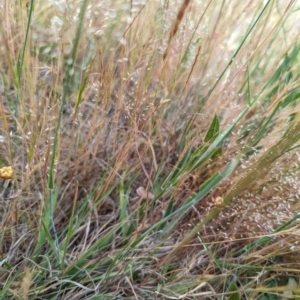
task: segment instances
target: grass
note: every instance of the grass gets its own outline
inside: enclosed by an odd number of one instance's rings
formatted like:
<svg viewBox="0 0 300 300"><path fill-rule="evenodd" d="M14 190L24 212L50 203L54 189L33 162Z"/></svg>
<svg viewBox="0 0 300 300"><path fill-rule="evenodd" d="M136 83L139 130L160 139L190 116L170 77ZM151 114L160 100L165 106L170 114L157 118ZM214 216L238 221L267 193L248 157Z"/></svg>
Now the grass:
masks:
<svg viewBox="0 0 300 300"><path fill-rule="evenodd" d="M85 0L40 2L32 0L15 2L3 1L0 29L0 89L1 95L0 118L0 173L1 179L0 214L0 299L296 299L299 292L299 155L300 124L298 111L300 94L299 31L299 1L188 1L103 1Z"/></svg>

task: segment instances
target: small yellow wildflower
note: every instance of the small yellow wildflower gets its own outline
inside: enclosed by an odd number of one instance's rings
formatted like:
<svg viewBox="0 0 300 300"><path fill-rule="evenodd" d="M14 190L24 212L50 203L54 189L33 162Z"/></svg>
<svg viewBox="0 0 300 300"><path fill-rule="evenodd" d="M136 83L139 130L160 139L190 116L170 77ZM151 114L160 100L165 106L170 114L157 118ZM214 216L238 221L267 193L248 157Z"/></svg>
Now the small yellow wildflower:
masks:
<svg viewBox="0 0 300 300"><path fill-rule="evenodd" d="M224 199L222 197L218 197L214 199L213 200L213 204L216 206L222 206L224 202Z"/></svg>
<svg viewBox="0 0 300 300"><path fill-rule="evenodd" d="M3 179L12 179L14 175L14 172L12 167L10 166L6 167L4 167L0 168L0 178Z"/></svg>

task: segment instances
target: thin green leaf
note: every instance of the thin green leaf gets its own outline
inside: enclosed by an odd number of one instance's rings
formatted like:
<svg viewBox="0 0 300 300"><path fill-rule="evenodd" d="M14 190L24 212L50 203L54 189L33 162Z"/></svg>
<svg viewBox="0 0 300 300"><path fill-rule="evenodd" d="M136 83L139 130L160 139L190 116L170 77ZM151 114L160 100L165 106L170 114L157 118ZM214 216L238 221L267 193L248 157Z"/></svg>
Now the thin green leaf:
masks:
<svg viewBox="0 0 300 300"><path fill-rule="evenodd" d="M235 282L231 282L231 283L228 289L229 292L235 292L229 295L228 300L239 300L241 299L240 294L238 291L239 290L237 284Z"/></svg>
<svg viewBox="0 0 300 300"><path fill-rule="evenodd" d="M205 142L209 142L214 141L219 134L219 120L217 116L218 115L215 115L213 120L207 133L204 139Z"/></svg>

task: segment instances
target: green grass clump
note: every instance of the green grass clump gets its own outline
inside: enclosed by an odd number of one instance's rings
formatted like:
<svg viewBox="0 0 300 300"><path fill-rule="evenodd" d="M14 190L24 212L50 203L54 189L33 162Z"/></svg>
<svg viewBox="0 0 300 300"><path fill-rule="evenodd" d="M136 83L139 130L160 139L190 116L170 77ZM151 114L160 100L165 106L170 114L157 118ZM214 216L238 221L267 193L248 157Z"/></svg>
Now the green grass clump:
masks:
<svg viewBox="0 0 300 300"><path fill-rule="evenodd" d="M97 0L9 2L5 0L0 15L0 93L0 168L15 176L1 176L0 210L0 299L286 299L299 297L299 178L300 137L299 102L300 97L299 26L299 3L279 1L205 1L107 1Z"/></svg>

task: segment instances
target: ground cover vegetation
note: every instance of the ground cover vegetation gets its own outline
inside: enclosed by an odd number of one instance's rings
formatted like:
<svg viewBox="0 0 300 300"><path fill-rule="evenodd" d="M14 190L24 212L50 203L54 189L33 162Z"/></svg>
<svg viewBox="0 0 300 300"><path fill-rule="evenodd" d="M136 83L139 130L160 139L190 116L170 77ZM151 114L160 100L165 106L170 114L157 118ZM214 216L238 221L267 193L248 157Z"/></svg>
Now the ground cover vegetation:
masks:
<svg viewBox="0 0 300 300"><path fill-rule="evenodd" d="M300 258L299 238L300 134L299 101L300 95L299 31L300 1L264 1L128 0L14 1L2 0L0 14L0 185L0 299L295 299L300 291L298 283Z"/></svg>

